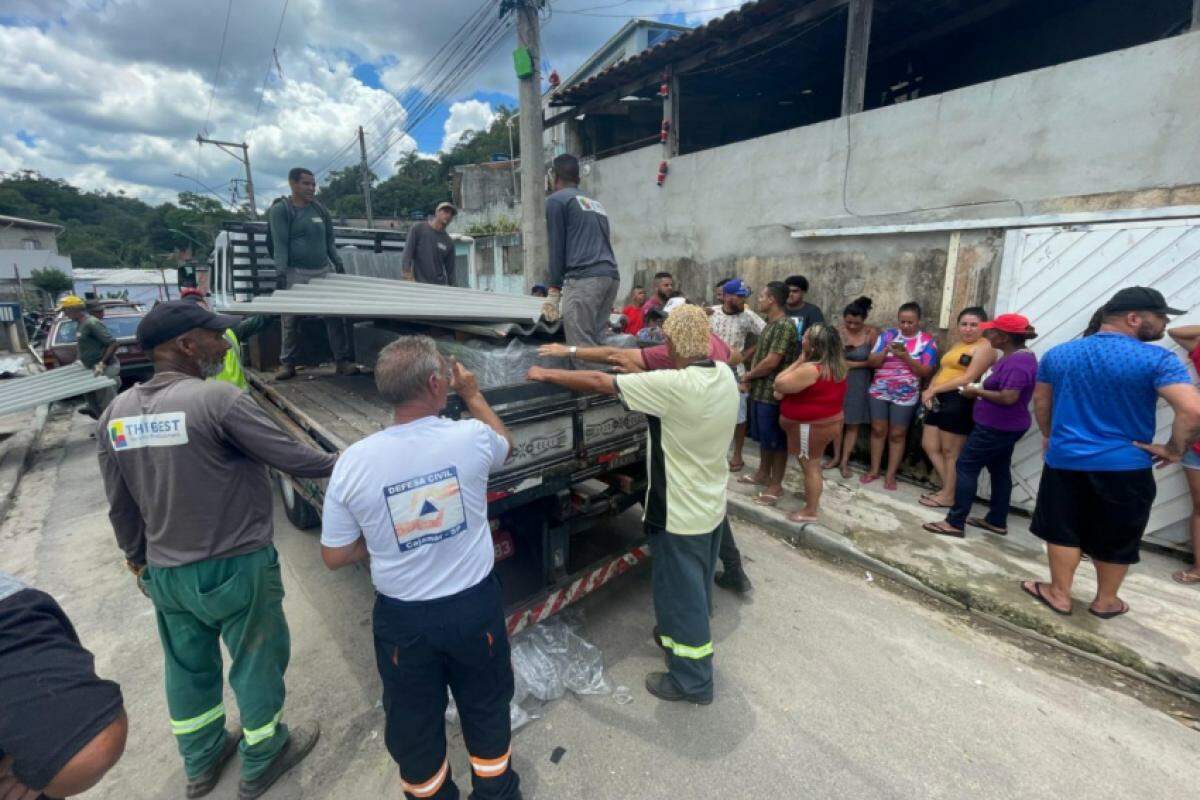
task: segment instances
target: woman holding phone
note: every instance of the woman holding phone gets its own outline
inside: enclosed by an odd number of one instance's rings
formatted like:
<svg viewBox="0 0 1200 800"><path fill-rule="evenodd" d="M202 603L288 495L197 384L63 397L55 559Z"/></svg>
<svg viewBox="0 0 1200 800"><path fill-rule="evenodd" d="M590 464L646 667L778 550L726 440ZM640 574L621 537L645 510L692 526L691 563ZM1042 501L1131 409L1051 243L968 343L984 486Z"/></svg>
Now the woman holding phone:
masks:
<svg viewBox="0 0 1200 800"><path fill-rule="evenodd" d="M834 440L834 451L831 463L823 465L826 469L837 465L843 477L848 479L851 475L849 461L855 447L861 426L870 424L870 414L868 404L868 393L872 375L868 360L879 334L878 329L865 323L873 304L870 298L862 296L848 304L843 311L842 325L837 329L843 344L846 363L848 370L846 394L844 404L844 432L842 438Z"/></svg>
<svg viewBox="0 0 1200 800"><path fill-rule="evenodd" d="M962 392L963 388L977 382L995 361L995 351L982 334L981 325L989 318L981 307L967 307L958 314L958 342L941 357L940 368L922 395L922 403L927 410L922 437L922 446L929 458L941 483L940 491L921 496L919 503L932 508L948 508L954 505L956 472L955 465L972 429L974 400Z"/></svg>
<svg viewBox="0 0 1200 800"><path fill-rule="evenodd" d="M888 463L884 483L885 490L893 491L897 489L896 476L904 451L908 429L915 415L920 397L921 382L932 374L937 358L936 344L932 336L920 329L921 309L917 302L908 302L899 307L896 327L887 329L879 336L867 364L876 371L868 393L871 428L870 448L871 454L871 469L859 479L862 484L868 484L880 479L885 441L888 451Z"/></svg>

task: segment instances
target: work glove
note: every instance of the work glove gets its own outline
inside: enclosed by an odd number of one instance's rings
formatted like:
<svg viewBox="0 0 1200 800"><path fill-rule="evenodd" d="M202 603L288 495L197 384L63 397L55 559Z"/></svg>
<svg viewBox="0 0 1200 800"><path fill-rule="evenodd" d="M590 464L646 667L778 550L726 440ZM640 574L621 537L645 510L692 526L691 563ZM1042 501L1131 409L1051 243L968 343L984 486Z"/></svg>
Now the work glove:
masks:
<svg viewBox="0 0 1200 800"><path fill-rule="evenodd" d="M542 307L542 316L545 321L551 323L559 321L562 317L561 308L561 292L556 289L550 289L547 296L544 300Z"/></svg>

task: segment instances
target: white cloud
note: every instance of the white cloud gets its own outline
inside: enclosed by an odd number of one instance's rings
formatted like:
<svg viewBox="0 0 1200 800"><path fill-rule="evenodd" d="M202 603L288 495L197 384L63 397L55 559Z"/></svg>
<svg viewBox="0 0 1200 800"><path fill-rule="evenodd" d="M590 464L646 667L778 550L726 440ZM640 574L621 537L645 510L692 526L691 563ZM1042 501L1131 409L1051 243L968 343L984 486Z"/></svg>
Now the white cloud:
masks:
<svg viewBox="0 0 1200 800"><path fill-rule="evenodd" d="M444 132L441 151L446 152L452 149L467 131L479 131L487 129L495 118L491 104L475 100L453 103L449 108L449 115L443 126Z"/></svg>
<svg viewBox="0 0 1200 800"><path fill-rule="evenodd" d="M172 199L181 190L200 190L174 173L190 175L226 194L229 179L243 177L241 165L214 147L198 149L193 137L204 126L213 138L249 142L260 206L285 190L286 169L301 163L313 169L345 167L357 161L356 126L365 126L370 157L391 145L372 168L386 178L403 152L437 147L423 135L423 147L402 132L403 114L394 97L478 8L482 0L441 0L432 7L424 0L290 0L277 51L284 75L270 74L260 108L258 101L283 0L235 3L210 114L209 100L224 20L224 3L177 0L0 0L12 24L0 24L0 172L31 168L89 189L123 189L153 203ZM478 93L517 94L511 59L514 36L510 33L450 98L449 116L442 130L442 148L453 146L465 130L486 127L493 115L492 104L474 99ZM627 18L571 15L557 9L544 30L543 61L566 76L619 28ZM662 12L665 7L687 13L725 3L720 0L635 0L618 9L629 14ZM367 87L352 74L356 63L376 63L382 88ZM32 147L17 137L18 132L35 140Z"/></svg>

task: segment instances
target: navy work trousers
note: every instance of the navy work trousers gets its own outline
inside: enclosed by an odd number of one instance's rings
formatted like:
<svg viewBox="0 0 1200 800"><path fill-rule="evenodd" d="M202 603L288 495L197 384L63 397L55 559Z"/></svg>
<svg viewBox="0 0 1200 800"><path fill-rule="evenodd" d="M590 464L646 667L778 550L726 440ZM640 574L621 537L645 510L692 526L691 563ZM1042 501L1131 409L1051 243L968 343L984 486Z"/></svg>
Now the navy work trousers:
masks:
<svg viewBox="0 0 1200 800"><path fill-rule="evenodd" d="M729 530L727 520L711 532L697 535L674 534L651 525L646 526L652 553L652 589L656 619L661 645L670 652L668 659L670 676L685 694L711 698L713 691L713 645L711 640L710 619L714 573L723 534Z"/></svg>
<svg viewBox="0 0 1200 800"><path fill-rule="evenodd" d="M946 522L959 530L963 529L977 493L979 474L987 467L991 481L990 505L985 521L989 524L1002 529L1006 528L1012 491L1011 462L1015 446L1025 431L1004 431L976 423L956 463L956 486L954 504L947 516Z"/></svg>
<svg viewBox="0 0 1200 800"><path fill-rule="evenodd" d="M513 800L520 797L518 776L511 766L511 730L509 705L515 689L499 579L493 574L473 587L451 596L427 601L400 601L377 594L373 623L377 664L383 686L383 704L386 716L385 742L399 768L405 797L455 800L459 795L446 757L445 716L448 689L453 693L473 771L471 797L480 800Z"/></svg>

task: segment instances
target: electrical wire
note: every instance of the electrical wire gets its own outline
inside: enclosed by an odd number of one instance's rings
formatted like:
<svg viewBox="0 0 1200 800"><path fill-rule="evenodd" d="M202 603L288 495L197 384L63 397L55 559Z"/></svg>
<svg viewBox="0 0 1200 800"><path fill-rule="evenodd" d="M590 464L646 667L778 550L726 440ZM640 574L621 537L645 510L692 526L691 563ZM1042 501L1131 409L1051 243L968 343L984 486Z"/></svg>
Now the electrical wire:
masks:
<svg viewBox="0 0 1200 800"><path fill-rule="evenodd" d="M272 70L272 66L277 65L277 48L288 7L290 0L284 0L268 63L261 86L257 105L253 120L248 130L253 130L261 112L265 96L265 89Z"/></svg>
<svg viewBox="0 0 1200 800"><path fill-rule="evenodd" d="M737 4L704 8L685 11L679 10L659 12L649 12L637 14L619 14L597 13L586 10L571 10L557 9L557 13L603 18L626 19L636 19L652 17L661 17L676 16L683 14L690 16L714 12L731 10L740 8L748 3L743 2Z"/></svg>
<svg viewBox="0 0 1200 800"><path fill-rule="evenodd" d="M229 0L220 43L218 59L211 86L210 94L203 131L203 133L207 135L212 108L220 76L220 70L223 62L223 58L231 14L232 10L233 0Z"/></svg>
<svg viewBox="0 0 1200 800"><path fill-rule="evenodd" d="M494 7L494 0L484 0L476 10L468 16L453 34L423 66L394 95L390 95L363 128L374 127L394 104L396 112L389 124L372 132L377 141L387 142L396 129L402 125L410 114L408 108L430 93L436 85L436 79L454 59L462 59L469 51L463 50L485 23ZM357 134L343 147L317 173L318 180L349 155L357 140Z"/></svg>

